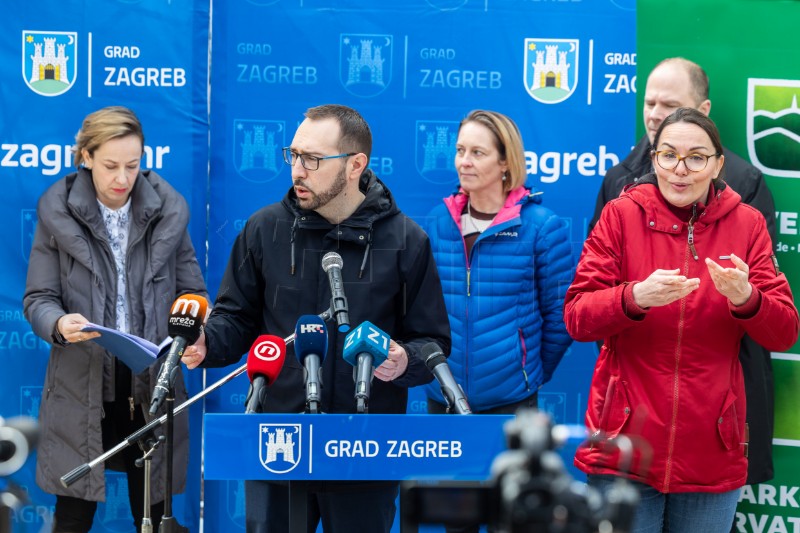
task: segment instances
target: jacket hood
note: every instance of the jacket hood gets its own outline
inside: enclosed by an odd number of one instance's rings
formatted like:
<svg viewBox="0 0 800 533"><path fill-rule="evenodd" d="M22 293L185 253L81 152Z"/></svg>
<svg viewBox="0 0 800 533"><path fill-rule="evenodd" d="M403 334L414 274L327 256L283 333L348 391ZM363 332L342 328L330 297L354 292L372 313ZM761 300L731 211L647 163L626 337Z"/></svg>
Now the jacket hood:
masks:
<svg viewBox="0 0 800 533"><path fill-rule="evenodd" d="M97 198L90 170L81 167L77 172L70 174L50 187L42 196L39 202L39 211L53 214L49 219L40 221L56 239L67 247L72 255L87 268L92 268L89 248L82 245L80 223L89 228L95 238L101 241L108 240L100 211L97 205ZM138 239L153 221L163 218L164 227L175 228L186 228L189 217L185 199L153 170L140 171L131 194L131 241ZM153 236L151 247L155 257L168 257L178 246L183 235L181 231L165 231ZM182 202L183 209L170 209L162 211L163 205L173 205Z"/></svg>
<svg viewBox="0 0 800 533"><path fill-rule="evenodd" d="M293 186L282 199L282 204L294 217L291 232L291 270L294 275L296 267L296 258L295 249L296 233L298 229L329 229L338 228L337 240L348 240L365 245L365 251L358 277L363 277L373 238L373 227L376 221L401 213L389 189L375 174L371 169L367 169L362 173L359 183L359 190L366 196L353 214L336 226L332 224L315 211L300 208ZM367 230L367 237L365 243L363 237L363 230Z"/></svg>
<svg viewBox="0 0 800 533"><path fill-rule="evenodd" d="M519 217L522 206L530 202L537 204L542 204L543 192L539 191L534 187L529 188L521 186L509 191L504 204L493 221L491 226L496 226L504 223ZM469 199L469 195L458 185L452 195L443 199L451 216L460 229L461 215Z"/></svg>
<svg viewBox="0 0 800 533"><path fill-rule="evenodd" d="M620 198L628 197L636 203L645 211L648 220L653 229L672 232L683 226L683 222L674 214L658 188L657 176L653 173L649 173L641 178L635 183L625 187L623 194ZM698 215L695 223L698 228L712 224L731 211L742 201L740 195L727 186L722 179L713 180L714 194L705 207ZM680 223L676 227L676 221Z"/></svg>

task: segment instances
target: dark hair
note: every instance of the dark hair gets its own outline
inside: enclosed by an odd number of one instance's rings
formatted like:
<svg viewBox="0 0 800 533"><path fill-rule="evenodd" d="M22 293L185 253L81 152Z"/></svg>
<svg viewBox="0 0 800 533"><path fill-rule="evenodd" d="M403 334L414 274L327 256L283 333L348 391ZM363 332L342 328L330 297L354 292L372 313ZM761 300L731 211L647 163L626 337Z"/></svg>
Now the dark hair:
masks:
<svg viewBox="0 0 800 533"><path fill-rule="evenodd" d="M368 160L371 156L372 138L370 127L362 116L354 109L347 106L334 104L327 104L309 108L304 115L308 120L321 120L333 117L339 124L341 133L338 143L339 150L343 153L364 153Z"/></svg>
<svg viewBox="0 0 800 533"><path fill-rule="evenodd" d="M709 99L710 89L710 84L708 76L702 67L696 63L682 57L667 58L658 63L653 69L653 71L662 65L675 63L683 67L687 74L693 91L697 99L696 103L697 105Z"/></svg>
<svg viewBox="0 0 800 533"><path fill-rule="evenodd" d="M523 185L527 178L524 149L521 134L515 122L509 117L499 112L483 110L474 110L460 122L459 131L464 124L472 122L485 126L493 135L495 139L495 143L501 161L505 161L507 166L507 178L503 183L503 190L506 192Z"/></svg>
<svg viewBox="0 0 800 533"><path fill-rule="evenodd" d="M91 156L104 143L113 139L124 137L131 135L138 137L144 148L144 137L141 123L133 111L121 106L110 106L96 111L86 116L80 129L76 136L76 142L74 148L74 163L77 168L84 162L82 151L86 150Z"/></svg>
<svg viewBox="0 0 800 533"><path fill-rule="evenodd" d="M663 131L667 126L678 123L687 123L696 125L705 131L709 137L713 145L717 155L723 154L723 147L718 129L713 121L706 115L694 108L681 107L663 120L655 134L653 142L653 149L657 149L660 137Z"/></svg>

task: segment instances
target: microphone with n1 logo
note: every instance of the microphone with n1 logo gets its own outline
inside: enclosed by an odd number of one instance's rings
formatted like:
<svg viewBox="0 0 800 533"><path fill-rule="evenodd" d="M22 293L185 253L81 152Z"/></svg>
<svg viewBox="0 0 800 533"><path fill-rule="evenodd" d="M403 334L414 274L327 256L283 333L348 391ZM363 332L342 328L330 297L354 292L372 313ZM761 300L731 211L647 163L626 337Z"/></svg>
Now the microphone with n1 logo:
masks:
<svg viewBox="0 0 800 533"><path fill-rule="evenodd" d="M343 359L354 367L355 397L357 404L357 412L362 413L367 413L370 393L371 381L373 375L374 367L380 366L387 358L389 349L390 337L376 326L366 320L345 337Z"/></svg>
<svg viewBox="0 0 800 533"><path fill-rule="evenodd" d="M286 352L286 343L282 338L272 335L260 335L249 350L247 362L247 373L251 383L251 387L246 405L246 413L260 413L265 403L267 386L275 382L284 364Z"/></svg>
<svg viewBox="0 0 800 533"><path fill-rule="evenodd" d="M295 354L305 370L306 408L307 413L320 413L322 379L321 372L321 364L327 352L328 342L327 329L323 320L318 315L303 315L297 321L294 340Z"/></svg>
<svg viewBox="0 0 800 533"><path fill-rule="evenodd" d="M440 385L445 400L448 405L448 410L453 409L458 414L472 414L467 399L461 387L455 380L447 363L446 357L437 343L430 342L422 346L418 357L423 361L428 369L433 373Z"/></svg>
<svg viewBox="0 0 800 533"><path fill-rule="evenodd" d="M329 252L324 255L321 263L324 271L328 274L329 282L331 289L331 313L337 324L338 330L343 333L350 330L348 306L344 291L341 270L343 266L343 261L340 255L335 252Z"/></svg>
<svg viewBox="0 0 800 533"><path fill-rule="evenodd" d="M154 416L172 387L176 373L179 369L180 360L186 347L195 343L201 334L208 307L207 300L201 296L186 293L175 300L171 309L168 324L168 333L173 339L170 349L161 368L156 385L153 391L149 414Z"/></svg>

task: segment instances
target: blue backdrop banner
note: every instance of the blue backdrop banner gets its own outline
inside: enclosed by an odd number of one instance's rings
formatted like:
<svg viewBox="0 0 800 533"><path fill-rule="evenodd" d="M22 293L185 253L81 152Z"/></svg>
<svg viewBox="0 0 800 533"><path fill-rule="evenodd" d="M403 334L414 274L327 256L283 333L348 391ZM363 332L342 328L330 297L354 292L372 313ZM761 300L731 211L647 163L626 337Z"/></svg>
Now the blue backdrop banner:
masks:
<svg viewBox="0 0 800 533"><path fill-rule="evenodd" d="M459 121L473 108L493 109L510 115L519 125L525 144L529 184L544 192L544 203L570 223L574 253L579 254L604 172L628 153L634 142L636 72L634 0L409 0L401 2L377 2L366 0L241 0L213 2L213 32L211 92L211 160L208 289L216 292L234 240L248 216L263 206L280 200L291 186L290 169L282 161L280 148L289 145L306 108L325 103L347 104L361 111L374 132L371 167L390 188L404 212L419 221L457 185L454 145ZM540 406L552 414L557 423L582 424L596 349L592 344L575 344L540 394ZM243 485L241 481L206 481L205 525L214 531L244 531ZM248 382L242 377L209 397L206 411L240 413ZM425 399L419 390L412 390L409 412L425 413ZM564 449L566 463L571 464L571 449ZM209 371L216 380L225 370ZM292 332L267 332L284 337Z"/></svg>
<svg viewBox="0 0 800 533"><path fill-rule="evenodd" d="M73 169L71 147L85 114L109 105L123 105L135 110L143 125L146 145L142 168L153 168L183 193L192 208L191 233L202 266L205 262L208 141L207 96L209 1L181 0L157 1L137 0L38 0L30 2L7 2L3 7L3 30L0 41L0 165L5 182L0 232L4 266L0 284L0 390L0 416L37 416L49 346L33 334L23 316L21 302L25 284L28 257L36 224L36 204L44 189ZM34 482L34 457L12 479L26 491L29 502L11 518L16 532L48 530L55 498L40 491ZM107 473L108 499L99 506L92 532L120 532L132 530L125 476L117 472ZM191 462L187 493L175 499L174 516L198 531L200 490L200 410L193 414ZM200 377L194 376L189 388L198 389Z"/></svg>

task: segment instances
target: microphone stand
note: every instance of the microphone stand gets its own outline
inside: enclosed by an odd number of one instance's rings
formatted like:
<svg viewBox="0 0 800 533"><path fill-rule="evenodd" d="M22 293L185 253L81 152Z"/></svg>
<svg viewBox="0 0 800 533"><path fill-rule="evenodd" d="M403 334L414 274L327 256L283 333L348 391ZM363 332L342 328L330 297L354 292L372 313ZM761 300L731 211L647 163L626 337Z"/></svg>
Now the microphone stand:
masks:
<svg viewBox="0 0 800 533"><path fill-rule="evenodd" d="M163 436L154 440L150 440L144 445L151 448L144 453L142 458L137 459L135 463L138 468L144 466L144 493L143 497L144 505L141 533L153 533L153 527L150 514L151 513L150 504L151 466L152 455L165 439Z"/></svg>
<svg viewBox="0 0 800 533"><path fill-rule="evenodd" d="M188 533L188 529L180 525L172 515L173 456L173 436L174 404L175 400L174 393L174 374L170 376L167 395L165 399L166 409L166 422L165 426L166 442L165 494L163 515L159 527L159 533Z"/></svg>
<svg viewBox="0 0 800 533"><path fill-rule="evenodd" d="M151 421L116 445L93 460L77 467L60 478L61 485L67 488L85 476L94 468L144 437L147 433L164 424L167 418L167 413L158 418ZM173 415L180 413L207 395L231 381L246 371L248 366L244 364L205 389L195 395L173 409ZM288 346L294 341L295 334L293 333L283 339ZM330 309L318 315L324 320L331 318Z"/></svg>

